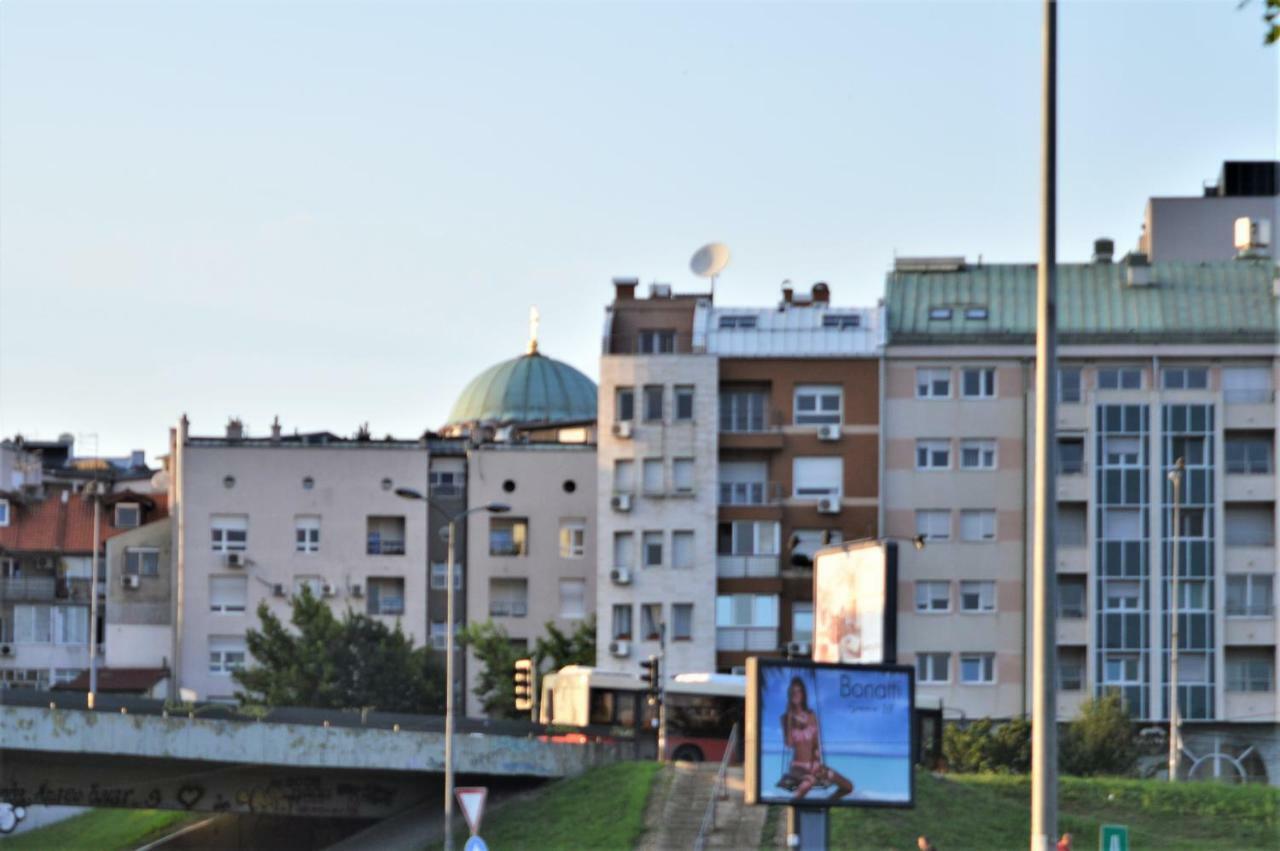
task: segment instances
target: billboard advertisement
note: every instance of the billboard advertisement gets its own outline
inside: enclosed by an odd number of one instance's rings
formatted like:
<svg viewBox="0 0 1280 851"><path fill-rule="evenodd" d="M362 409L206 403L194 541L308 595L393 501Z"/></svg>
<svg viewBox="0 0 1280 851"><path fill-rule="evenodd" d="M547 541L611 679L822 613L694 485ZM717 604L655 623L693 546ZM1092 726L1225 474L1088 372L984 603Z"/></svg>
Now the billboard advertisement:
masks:
<svg viewBox="0 0 1280 851"><path fill-rule="evenodd" d="M821 807L844 806L912 807L914 802L913 737L914 672L910 667L838 665L754 657L748 660L746 715L746 802Z"/></svg>
<svg viewBox="0 0 1280 851"><path fill-rule="evenodd" d="M896 662L897 543L870 540L821 549L814 555L814 621L812 659L819 662L855 664L880 664Z"/></svg>

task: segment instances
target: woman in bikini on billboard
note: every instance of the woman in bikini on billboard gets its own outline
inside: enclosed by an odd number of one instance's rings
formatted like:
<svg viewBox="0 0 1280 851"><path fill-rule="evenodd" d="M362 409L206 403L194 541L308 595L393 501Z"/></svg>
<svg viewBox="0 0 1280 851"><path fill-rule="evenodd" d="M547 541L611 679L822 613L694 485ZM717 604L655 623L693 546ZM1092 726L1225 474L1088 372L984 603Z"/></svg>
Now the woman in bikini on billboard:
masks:
<svg viewBox="0 0 1280 851"><path fill-rule="evenodd" d="M787 710L781 718L785 745L792 750L791 763L781 785L792 790L794 799L802 799L816 786L822 787L834 785L838 791L828 799L833 800L845 797L853 791L853 783L824 764L818 716L808 705L806 688L801 678L793 677L788 688Z"/></svg>

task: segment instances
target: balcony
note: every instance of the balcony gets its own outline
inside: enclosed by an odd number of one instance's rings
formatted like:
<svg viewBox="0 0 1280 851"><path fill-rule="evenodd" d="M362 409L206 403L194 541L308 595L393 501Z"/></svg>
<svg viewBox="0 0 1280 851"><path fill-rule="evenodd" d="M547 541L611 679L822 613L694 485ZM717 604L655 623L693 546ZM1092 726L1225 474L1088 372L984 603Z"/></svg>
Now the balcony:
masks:
<svg viewBox="0 0 1280 851"><path fill-rule="evenodd" d="M402 539L398 540L394 539L387 539L380 536L371 534L368 539L367 550L367 555L404 555L405 551L405 543Z"/></svg>
<svg viewBox="0 0 1280 851"><path fill-rule="evenodd" d="M1087 429L1090 409L1089 405L1078 403L1059 404L1057 408L1057 429L1061 431L1083 431Z"/></svg>
<svg viewBox="0 0 1280 851"><path fill-rule="evenodd" d="M527 601L521 600L491 600L489 606L489 613L491 617L527 617Z"/></svg>
<svg viewBox="0 0 1280 851"><path fill-rule="evenodd" d="M1065 474L1057 477L1057 497L1059 501L1078 502L1086 502L1089 497L1089 477L1081 474Z"/></svg>
<svg viewBox="0 0 1280 851"><path fill-rule="evenodd" d="M1273 502L1276 497L1276 485L1275 476L1270 474L1238 474L1228 473L1224 478L1224 497L1226 501L1236 502L1261 501Z"/></svg>
<svg viewBox="0 0 1280 851"><path fill-rule="evenodd" d="M716 640L716 650L723 652L774 652L779 648L778 627L717 627Z"/></svg>
<svg viewBox="0 0 1280 851"><path fill-rule="evenodd" d="M744 555L718 554L717 559L717 578L775 578L779 576L779 555Z"/></svg>
<svg viewBox="0 0 1280 851"><path fill-rule="evenodd" d="M602 351L604 355L658 355L689 354L694 352L692 333L679 333L669 329L642 330L632 334L611 334L604 337Z"/></svg>
<svg viewBox="0 0 1280 851"><path fill-rule="evenodd" d="M1236 546L1228 545L1225 549L1225 560L1224 571L1228 573L1241 573L1264 569L1274 569L1274 550L1272 546Z"/></svg>
<svg viewBox="0 0 1280 851"><path fill-rule="evenodd" d="M723 507L743 506L741 507L780 505L785 497L781 484L776 482L753 481L751 482L719 482L717 497L717 505Z"/></svg>
<svg viewBox="0 0 1280 851"><path fill-rule="evenodd" d="M367 537L367 554L377 556L404 555L406 532L404 516L368 516L366 525Z"/></svg>
<svg viewBox="0 0 1280 851"><path fill-rule="evenodd" d="M726 396L722 394L719 421L719 445L721 449L738 450L769 450L780 449L783 444L782 427L786 419L780 411L765 411L753 406L744 407L739 404L726 401Z"/></svg>
<svg viewBox="0 0 1280 851"><path fill-rule="evenodd" d="M1274 392L1269 390L1241 390L1224 390L1223 420L1225 429L1270 429L1275 427L1276 423Z"/></svg>
<svg viewBox="0 0 1280 851"><path fill-rule="evenodd" d="M90 587L92 581L87 577L69 577L58 580L56 593L57 599L75 602L88 603L91 599ZM105 579L99 579L98 586L99 597L105 595Z"/></svg>
<svg viewBox="0 0 1280 851"><path fill-rule="evenodd" d="M1057 571L1061 573L1086 573L1088 569L1088 548L1081 546L1073 547L1061 546L1056 549Z"/></svg>
<svg viewBox="0 0 1280 851"><path fill-rule="evenodd" d="M0 579L0 599L7 601L49 601L54 600L58 589L58 581L52 576L6 578ZM87 580L86 582L86 599L87 597Z"/></svg>
<svg viewBox="0 0 1280 851"><path fill-rule="evenodd" d="M1060 612L1056 621L1057 631L1057 645L1082 646L1088 644L1088 633L1089 619L1082 617L1067 618Z"/></svg>
<svg viewBox="0 0 1280 851"><path fill-rule="evenodd" d="M1225 618L1225 645L1230 646L1269 646L1276 642L1276 622L1273 614L1269 616L1253 617L1237 617L1229 616Z"/></svg>

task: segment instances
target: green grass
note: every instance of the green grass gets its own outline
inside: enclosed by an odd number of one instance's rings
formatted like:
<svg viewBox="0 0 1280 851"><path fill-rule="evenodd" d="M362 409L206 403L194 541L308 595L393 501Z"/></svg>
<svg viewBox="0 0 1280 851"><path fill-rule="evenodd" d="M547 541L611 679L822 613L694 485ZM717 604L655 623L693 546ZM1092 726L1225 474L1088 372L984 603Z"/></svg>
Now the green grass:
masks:
<svg viewBox="0 0 1280 851"><path fill-rule="evenodd" d="M114 851L135 848L201 816L178 811L154 810L99 809L41 828L0 839L0 848L4 851L47 851L52 848L61 851Z"/></svg>
<svg viewBox="0 0 1280 851"><path fill-rule="evenodd" d="M634 848L643 832L646 803L660 767L657 762L620 762L593 769L577 777L555 782L544 787L535 795L500 805L484 817L480 834L490 849L535 849L539 851L609 851ZM465 829L455 833L459 849L468 834Z"/></svg>
<svg viewBox="0 0 1280 851"><path fill-rule="evenodd" d="M1131 849L1274 849L1280 847L1280 789L1260 785L1230 786L1201 783L1168 784L1160 781L1063 777L1060 782L1060 831L1072 832L1079 851L1097 847L1100 824L1127 824ZM849 809L834 811L831 818L831 848L914 848L917 835L926 834L943 851L959 849L1026 849L1029 837L1029 778L1020 775L951 775L940 779L921 771L917 775L917 801L915 809ZM772 845L766 836L762 846Z"/></svg>

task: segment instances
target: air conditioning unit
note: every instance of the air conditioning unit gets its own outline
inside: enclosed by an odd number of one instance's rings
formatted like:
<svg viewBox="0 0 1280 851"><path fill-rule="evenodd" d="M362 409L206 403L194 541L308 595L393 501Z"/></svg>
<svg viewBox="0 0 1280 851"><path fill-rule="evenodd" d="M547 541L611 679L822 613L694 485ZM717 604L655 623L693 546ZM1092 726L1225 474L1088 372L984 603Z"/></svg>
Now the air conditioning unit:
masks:
<svg viewBox="0 0 1280 851"><path fill-rule="evenodd" d="M335 596L337 592L337 588L333 583L326 582L321 585L321 595L324 597L331 597Z"/></svg>
<svg viewBox="0 0 1280 851"><path fill-rule="evenodd" d="M793 641L787 644L786 650L789 655L795 657L808 657L811 653L810 643Z"/></svg>
<svg viewBox="0 0 1280 851"><path fill-rule="evenodd" d="M822 514L838 514L841 510L841 500L837 497L823 497L818 500L817 505L817 511Z"/></svg>
<svg viewBox="0 0 1280 851"><path fill-rule="evenodd" d="M285 584L281 583L275 583L271 585L273 596L282 598L287 596Z"/></svg>
<svg viewBox="0 0 1280 851"><path fill-rule="evenodd" d="M630 645L628 641L624 640L615 640L610 642L609 646L609 650L612 655L616 657L623 658L630 655Z"/></svg>
<svg viewBox="0 0 1280 851"><path fill-rule="evenodd" d="M121 578L121 583L124 588L129 589L138 589L140 586L140 577L136 575L123 575Z"/></svg>
<svg viewBox="0 0 1280 851"><path fill-rule="evenodd" d="M629 585L632 581L631 571L627 568L623 567L616 567L611 570L610 575L612 582L618 585Z"/></svg>
<svg viewBox="0 0 1280 851"><path fill-rule="evenodd" d="M629 512L632 507L632 494L620 493L613 496L611 500L611 507L615 510L621 512Z"/></svg>
<svg viewBox="0 0 1280 851"><path fill-rule="evenodd" d="M620 421L614 423L612 429L614 436L623 439L630 439L633 435L633 423L630 421Z"/></svg>
<svg viewBox="0 0 1280 851"><path fill-rule="evenodd" d="M822 441L838 441L841 437L841 427L837 424L825 424L819 426L817 432L818 439Z"/></svg>
<svg viewBox="0 0 1280 851"><path fill-rule="evenodd" d="M0 656L6 657L13 655L13 649L12 645L8 644L0 644Z"/></svg>
<svg viewBox="0 0 1280 851"><path fill-rule="evenodd" d="M247 558L244 552L228 552L223 554L222 560L223 566L234 568L242 568L246 564Z"/></svg>
<svg viewBox="0 0 1280 851"><path fill-rule="evenodd" d="M349 595L355 598L360 598L364 596L364 589L362 585L358 584L354 584L349 587Z"/></svg>

